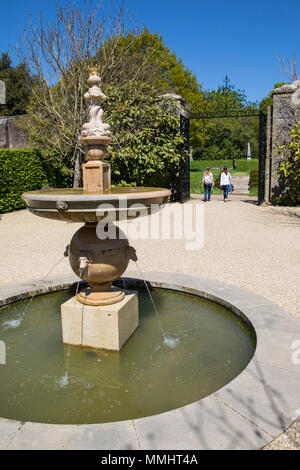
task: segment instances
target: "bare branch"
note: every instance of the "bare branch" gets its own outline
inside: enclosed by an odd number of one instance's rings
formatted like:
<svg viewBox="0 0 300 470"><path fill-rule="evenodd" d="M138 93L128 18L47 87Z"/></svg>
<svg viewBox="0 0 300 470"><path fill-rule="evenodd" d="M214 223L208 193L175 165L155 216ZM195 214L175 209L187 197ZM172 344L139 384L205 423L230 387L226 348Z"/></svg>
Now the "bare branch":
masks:
<svg viewBox="0 0 300 470"><path fill-rule="evenodd" d="M297 75L296 66L296 62L294 56L289 59L285 59L281 57L277 52L276 55L280 65L280 67L288 79L290 81L294 81L299 79L299 76Z"/></svg>

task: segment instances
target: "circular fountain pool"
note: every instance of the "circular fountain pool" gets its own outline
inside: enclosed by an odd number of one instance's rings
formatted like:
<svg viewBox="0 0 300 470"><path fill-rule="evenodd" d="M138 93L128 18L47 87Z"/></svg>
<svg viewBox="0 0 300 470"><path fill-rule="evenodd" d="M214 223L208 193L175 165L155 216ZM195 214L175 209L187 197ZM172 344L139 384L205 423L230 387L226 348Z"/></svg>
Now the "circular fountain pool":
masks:
<svg viewBox="0 0 300 470"><path fill-rule="evenodd" d="M70 291L66 291L38 296L30 300L16 302L0 309L0 335L6 346L6 365L0 366L0 416L22 421L68 424L99 423L144 417L177 408L200 399L218 390L238 375L250 361L254 353L256 340L252 329L241 319L228 310L212 302L190 294L165 289L153 288L152 293L166 334L170 341L164 343L153 307L145 289L139 287L140 325L120 353L63 345L61 329L60 305L73 295Z"/></svg>

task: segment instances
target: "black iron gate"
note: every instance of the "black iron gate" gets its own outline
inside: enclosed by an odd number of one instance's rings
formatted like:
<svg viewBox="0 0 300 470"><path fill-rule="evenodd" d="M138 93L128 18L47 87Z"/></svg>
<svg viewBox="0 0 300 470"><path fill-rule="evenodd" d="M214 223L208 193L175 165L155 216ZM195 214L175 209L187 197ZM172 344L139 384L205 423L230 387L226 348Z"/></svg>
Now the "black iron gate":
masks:
<svg viewBox="0 0 300 470"><path fill-rule="evenodd" d="M190 198L190 168L189 141L190 121L189 117L185 116L181 114L180 117L180 131L184 138L184 148L186 151L184 160L181 160L179 171L179 180L178 197L178 201L182 203L187 202Z"/></svg>
<svg viewBox="0 0 300 470"><path fill-rule="evenodd" d="M259 165L258 188L258 203L263 204L265 197L265 172L266 150L266 130L267 116L261 111L254 110L250 111L246 109L241 111L231 110L226 108L225 112L213 114L209 113L201 115L191 114L187 116L181 115L180 118L180 128L185 140L185 147L187 151L187 156L181 163L179 173L179 191L178 200L183 203L190 199L190 167L189 144L190 122L191 119L209 119L213 118L215 119L222 118L259 117Z"/></svg>

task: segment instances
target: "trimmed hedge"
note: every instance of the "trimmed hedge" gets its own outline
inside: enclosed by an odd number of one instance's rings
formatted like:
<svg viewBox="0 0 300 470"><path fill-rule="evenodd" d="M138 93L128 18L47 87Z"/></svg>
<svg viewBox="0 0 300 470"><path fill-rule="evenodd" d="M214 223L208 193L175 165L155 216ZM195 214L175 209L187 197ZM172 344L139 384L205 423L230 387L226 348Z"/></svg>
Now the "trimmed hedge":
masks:
<svg viewBox="0 0 300 470"><path fill-rule="evenodd" d="M47 186L48 184L46 171L42 163L38 152L31 149L0 149L0 213L4 213L24 208L26 206L21 196L25 191L40 189L43 186Z"/></svg>

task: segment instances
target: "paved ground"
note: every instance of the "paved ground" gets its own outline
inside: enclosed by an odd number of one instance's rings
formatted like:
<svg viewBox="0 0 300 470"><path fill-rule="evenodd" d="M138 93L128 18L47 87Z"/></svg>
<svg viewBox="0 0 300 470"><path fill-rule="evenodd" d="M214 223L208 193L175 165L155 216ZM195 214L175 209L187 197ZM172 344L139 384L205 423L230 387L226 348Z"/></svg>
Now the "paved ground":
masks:
<svg viewBox="0 0 300 470"><path fill-rule="evenodd" d="M251 290L279 303L300 320L300 239L299 235L300 221L300 208L285 208L265 206L258 207L255 203L255 199L248 196L232 196L228 203L224 203L220 196L214 196L212 201L204 205L204 223L205 241L203 249L196 251L186 251L184 241L135 240L132 244L136 247L139 258L139 264L142 269L186 273L230 283ZM0 223L1 236L0 259L1 285L28 279L43 277L51 267L63 257L64 250L74 232L81 225L63 223L35 217L25 210L4 215ZM291 429L270 446L276 448L300 448L300 433L299 424L295 423ZM63 259L61 263L54 269L52 274L66 273L70 270L67 259ZM188 203L195 207L203 204L199 198Z"/></svg>

